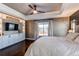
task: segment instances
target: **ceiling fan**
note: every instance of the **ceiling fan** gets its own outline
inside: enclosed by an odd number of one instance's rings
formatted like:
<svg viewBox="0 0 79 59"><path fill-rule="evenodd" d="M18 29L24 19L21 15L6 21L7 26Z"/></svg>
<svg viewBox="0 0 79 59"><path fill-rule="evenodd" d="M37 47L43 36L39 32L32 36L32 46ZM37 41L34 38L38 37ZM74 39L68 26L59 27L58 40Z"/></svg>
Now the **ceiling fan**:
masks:
<svg viewBox="0 0 79 59"><path fill-rule="evenodd" d="M31 5L27 5L33 10L31 14L43 13L46 13L43 11L39 11L37 10L37 6L34 4L29 4Z"/></svg>

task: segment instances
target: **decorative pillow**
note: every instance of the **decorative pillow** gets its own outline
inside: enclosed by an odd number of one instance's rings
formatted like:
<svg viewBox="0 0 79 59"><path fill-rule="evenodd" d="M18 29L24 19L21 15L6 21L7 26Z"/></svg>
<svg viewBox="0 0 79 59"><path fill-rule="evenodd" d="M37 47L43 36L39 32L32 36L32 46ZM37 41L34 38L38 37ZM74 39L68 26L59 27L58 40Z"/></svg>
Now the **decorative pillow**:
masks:
<svg viewBox="0 0 79 59"><path fill-rule="evenodd" d="M79 36L79 33L68 33L65 38L65 39L70 41L74 41L76 38L77 37Z"/></svg>
<svg viewBox="0 0 79 59"><path fill-rule="evenodd" d="M79 43L79 35L74 41L74 42Z"/></svg>

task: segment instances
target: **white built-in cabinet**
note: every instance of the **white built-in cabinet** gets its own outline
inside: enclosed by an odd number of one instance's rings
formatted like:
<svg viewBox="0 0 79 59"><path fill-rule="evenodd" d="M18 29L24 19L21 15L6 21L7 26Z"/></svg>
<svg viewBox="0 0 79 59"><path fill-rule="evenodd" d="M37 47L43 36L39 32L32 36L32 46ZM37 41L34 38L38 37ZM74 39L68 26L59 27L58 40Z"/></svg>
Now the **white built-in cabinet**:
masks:
<svg viewBox="0 0 79 59"><path fill-rule="evenodd" d="M15 34L2 36L0 38L0 49L7 47L14 44L19 42L25 40L25 33L18 33L20 34Z"/></svg>

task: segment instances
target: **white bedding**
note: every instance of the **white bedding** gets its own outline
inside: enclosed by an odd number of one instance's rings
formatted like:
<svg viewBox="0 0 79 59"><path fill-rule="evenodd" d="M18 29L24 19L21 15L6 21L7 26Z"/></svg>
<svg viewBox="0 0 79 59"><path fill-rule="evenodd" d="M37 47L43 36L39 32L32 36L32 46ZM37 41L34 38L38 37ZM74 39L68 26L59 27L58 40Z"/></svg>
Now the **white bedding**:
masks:
<svg viewBox="0 0 79 59"><path fill-rule="evenodd" d="M78 55L79 57L79 44L75 43L71 41L71 42L64 39L66 38L63 37L44 37L40 38L32 44L30 46L27 51L26 50L25 56L69 56L69 55L73 56L77 56Z"/></svg>

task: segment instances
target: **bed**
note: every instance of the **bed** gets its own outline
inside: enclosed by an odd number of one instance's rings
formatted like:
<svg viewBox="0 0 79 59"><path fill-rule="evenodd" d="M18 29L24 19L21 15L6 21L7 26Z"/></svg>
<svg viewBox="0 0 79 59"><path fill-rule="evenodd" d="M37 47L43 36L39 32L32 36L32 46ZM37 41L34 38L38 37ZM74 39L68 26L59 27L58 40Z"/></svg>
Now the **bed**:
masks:
<svg viewBox="0 0 79 59"><path fill-rule="evenodd" d="M46 37L42 37L37 40L32 44L30 46L27 51L26 50L25 56L79 56L79 39L78 41L79 37L79 34L73 34L75 33L71 34L67 35L69 36L63 37L52 37L50 36Z"/></svg>

